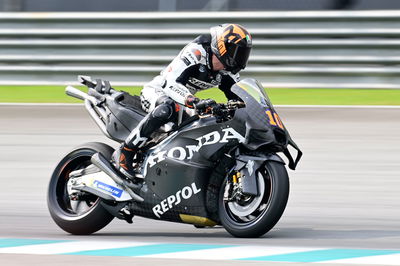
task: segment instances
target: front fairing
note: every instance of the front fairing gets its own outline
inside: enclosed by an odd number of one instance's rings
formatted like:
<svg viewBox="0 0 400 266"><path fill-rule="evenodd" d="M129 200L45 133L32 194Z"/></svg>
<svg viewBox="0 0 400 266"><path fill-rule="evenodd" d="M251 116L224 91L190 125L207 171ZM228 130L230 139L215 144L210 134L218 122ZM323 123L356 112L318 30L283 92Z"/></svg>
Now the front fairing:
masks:
<svg viewBox="0 0 400 266"><path fill-rule="evenodd" d="M294 170L302 154L300 150L291 138L289 132L285 127L264 89L260 83L253 79L245 79L232 86L231 91L241 98L245 104L244 110L241 110L240 115L245 122L246 126L246 132L244 146L250 150L255 150L266 149L273 152L284 152L289 160L289 167ZM287 149L288 145L293 146L298 152L295 162Z"/></svg>

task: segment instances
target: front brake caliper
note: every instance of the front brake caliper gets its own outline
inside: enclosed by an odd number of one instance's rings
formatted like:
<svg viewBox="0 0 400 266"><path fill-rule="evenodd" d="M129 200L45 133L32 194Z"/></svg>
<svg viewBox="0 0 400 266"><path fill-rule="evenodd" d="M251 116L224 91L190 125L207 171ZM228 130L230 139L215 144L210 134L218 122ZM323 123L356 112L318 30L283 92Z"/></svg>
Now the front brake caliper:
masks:
<svg viewBox="0 0 400 266"><path fill-rule="evenodd" d="M225 188L224 195L224 201L234 201L241 193L241 177L242 177L240 172L234 172L227 181Z"/></svg>

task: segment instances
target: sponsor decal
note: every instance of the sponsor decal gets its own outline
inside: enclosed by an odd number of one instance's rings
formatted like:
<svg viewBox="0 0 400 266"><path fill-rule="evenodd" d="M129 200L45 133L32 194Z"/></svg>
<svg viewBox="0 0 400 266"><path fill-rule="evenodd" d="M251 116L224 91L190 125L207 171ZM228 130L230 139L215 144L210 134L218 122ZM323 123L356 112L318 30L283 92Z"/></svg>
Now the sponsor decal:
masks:
<svg viewBox="0 0 400 266"><path fill-rule="evenodd" d="M199 67L199 71L204 73L205 71L206 73L206 66L201 64Z"/></svg>
<svg viewBox="0 0 400 266"><path fill-rule="evenodd" d="M191 52L187 52L186 55L189 60L190 58L192 62L196 62L196 58L194 56Z"/></svg>
<svg viewBox="0 0 400 266"><path fill-rule="evenodd" d="M219 73L218 73L215 78L215 80L219 85L222 80L222 75Z"/></svg>
<svg viewBox="0 0 400 266"><path fill-rule="evenodd" d="M174 194L169 196L158 204L153 207L152 210L155 216L159 218L162 215L166 212L171 209L175 206L181 203L182 199L188 199L190 198L201 191L201 189L197 188L196 184L193 182L190 186L186 186Z"/></svg>
<svg viewBox="0 0 400 266"><path fill-rule="evenodd" d="M196 49L192 49L192 52L195 56L198 62L199 60L200 62L201 57L201 53L200 50Z"/></svg>
<svg viewBox="0 0 400 266"><path fill-rule="evenodd" d="M199 80L192 77L190 78L189 78L188 82L197 87L204 90L204 89L208 89L214 86L214 84Z"/></svg>
<svg viewBox="0 0 400 266"><path fill-rule="evenodd" d="M182 58L181 56L181 60L186 64L184 65L188 66L192 63L188 60L188 58L184 56Z"/></svg>
<svg viewBox="0 0 400 266"><path fill-rule="evenodd" d="M254 162L253 160L249 160L246 166L246 168L247 168L250 175L251 176L253 174L254 170Z"/></svg>
<svg viewBox="0 0 400 266"><path fill-rule="evenodd" d="M179 95L184 98L186 97L186 96L185 92L178 87L171 85L170 87L169 85L169 90Z"/></svg>
<svg viewBox="0 0 400 266"><path fill-rule="evenodd" d="M123 190L119 189L115 187L102 182L97 180L94 180L93 183L94 186L99 189L109 193L119 198L121 197Z"/></svg>
<svg viewBox="0 0 400 266"><path fill-rule="evenodd" d="M186 66L190 66L190 65L195 63L199 61L200 59L197 54L193 51L188 51L184 53L183 53L181 57L180 57L183 62L184 62ZM196 50L199 52L201 51ZM201 57L201 52L200 55Z"/></svg>
<svg viewBox="0 0 400 266"><path fill-rule="evenodd" d="M203 146L212 145L218 143L228 143L229 140L234 139L238 140L240 143L244 142L245 138L232 128L226 128L221 130L223 132L215 131L211 132L196 139L199 143L196 145L187 145L184 147L176 146L169 150L163 150L149 156L147 162L148 166L152 167L156 164L166 159L167 157L182 161L189 160L193 157L194 153L199 151Z"/></svg>
<svg viewBox="0 0 400 266"><path fill-rule="evenodd" d="M219 85L221 83L216 80L212 80L211 83L212 84L215 86Z"/></svg>
<svg viewBox="0 0 400 266"><path fill-rule="evenodd" d="M252 44L252 40L250 36L248 35L246 35L246 39L249 45L251 45Z"/></svg>

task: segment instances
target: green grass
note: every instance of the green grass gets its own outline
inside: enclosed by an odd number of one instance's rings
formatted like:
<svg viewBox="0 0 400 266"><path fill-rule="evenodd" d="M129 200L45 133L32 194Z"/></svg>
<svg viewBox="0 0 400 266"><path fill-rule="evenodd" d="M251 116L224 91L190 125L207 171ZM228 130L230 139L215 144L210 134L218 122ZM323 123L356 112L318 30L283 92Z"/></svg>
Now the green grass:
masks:
<svg viewBox="0 0 400 266"><path fill-rule="evenodd" d="M67 95L66 96L65 89L66 86L0 86L0 102L7 103L81 103L82 101ZM127 88L120 88L135 94L140 93L140 88L138 87L133 89ZM86 87L75 86L83 91L87 92Z"/></svg>
<svg viewBox="0 0 400 266"><path fill-rule="evenodd" d="M301 105L400 105L400 90L371 90L339 89L281 89L275 88L266 90L271 99L274 104ZM79 103L81 101L66 95L64 86L0 86L0 102L12 103ZM220 102L224 102L225 98L222 92L216 89L212 89L200 92L196 95L201 98L213 98ZM115 87L121 89L133 94L140 94L141 87ZM83 87L79 89L85 90Z"/></svg>

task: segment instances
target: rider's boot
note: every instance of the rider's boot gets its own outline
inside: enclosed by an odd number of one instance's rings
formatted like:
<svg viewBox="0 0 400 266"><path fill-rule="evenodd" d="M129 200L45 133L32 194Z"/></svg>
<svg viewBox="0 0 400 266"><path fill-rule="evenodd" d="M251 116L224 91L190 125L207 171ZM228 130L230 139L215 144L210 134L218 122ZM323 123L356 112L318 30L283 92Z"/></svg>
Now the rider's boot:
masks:
<svg viewBox="0 0 400 266"><path fill-rule="evenodd" d="M114 165L120 173L131 179L133 179L135 175L135 168L134 166L137 150L127 147L124 142L120 147L120 148L115 151L112 157L112 160Z"/></svg>
<svg viewBox="0 0 400 266"><path fill-rule="evenodd" d="M117 170L125 176L130 179L134 179L136 172L136 168L140 160L138 153L140 152L140 148L146 143L147 139L146 137L141 137L139 131L140 133L140 127L139 127L131 133L127 140L129 140L128 145L126 141L122 143L120 147L113 153L112 157L112 161Z"/></svg>

